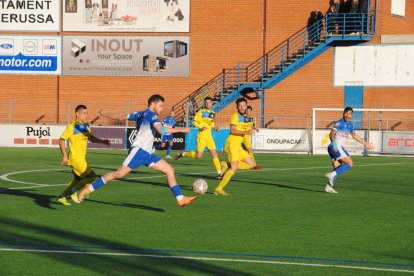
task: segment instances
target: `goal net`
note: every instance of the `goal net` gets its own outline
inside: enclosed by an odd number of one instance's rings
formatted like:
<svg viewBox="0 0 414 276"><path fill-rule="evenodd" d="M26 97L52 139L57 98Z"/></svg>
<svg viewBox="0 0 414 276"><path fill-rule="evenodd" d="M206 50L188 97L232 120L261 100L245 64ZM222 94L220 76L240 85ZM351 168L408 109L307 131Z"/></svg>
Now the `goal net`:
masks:
<svg viewBox="0 0 414 276"><path fill-rule="evenodd" d="M375 150L366 150L363 145L354 140L351 135L344 146L351 155L376 155L380 154L401 155L414 155L414 109L366 109L354 109L352 120L356 132L360 137L373 144ZM339 108L313 108L312 125L312 154L326 154L328 145L330 142L329 136L330 130L336 121L342 118L343 109Z"/></svg>

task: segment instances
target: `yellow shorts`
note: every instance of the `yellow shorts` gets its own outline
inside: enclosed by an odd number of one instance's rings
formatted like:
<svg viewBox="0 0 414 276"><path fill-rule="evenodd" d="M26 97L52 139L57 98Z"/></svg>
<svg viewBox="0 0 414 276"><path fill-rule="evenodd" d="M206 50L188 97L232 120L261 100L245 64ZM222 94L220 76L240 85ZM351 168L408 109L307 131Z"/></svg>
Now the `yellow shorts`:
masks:
<svg viewBox="0 0 414 276"><path fill-rule="evenodd" d="M235 161L240 161L246 158L250 158L250 155L243 149L241 144L237 143L232 143L226 142L224 151L227 152L228 156L228 161L232 162Z"/></svg>
<svg viewBox="0 0 414 276"><path fill-rule="evenodd" d="M92 170L92 169L85 160L70 160L69 165L71 166L74 173L81 178L83 178L91 174Z"/></svg>
<svg viewBox="0 0 414 276"><path fill-rule="evenodd" d="M203 152L206 146L208 150L212 149L216 149L216 146L213 138L210 132L209 134L200 133L197 136L197 140L196 151L199 152Z"/></svg>
<svg viewBox="0 0 414 276"><path fill-rule="evenodd" d="M251 139L251 135L245 135L243 138L243 144L246 149L251 148L252 148Z"/></svg>

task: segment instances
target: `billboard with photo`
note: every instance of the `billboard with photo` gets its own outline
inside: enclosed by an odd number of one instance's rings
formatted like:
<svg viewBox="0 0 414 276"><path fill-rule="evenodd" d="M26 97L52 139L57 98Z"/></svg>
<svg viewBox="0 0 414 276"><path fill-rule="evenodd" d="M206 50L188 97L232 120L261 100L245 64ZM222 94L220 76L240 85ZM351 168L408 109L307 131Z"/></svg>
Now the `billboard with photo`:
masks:
<svg viewBox="0 0 414 276"><path fill-rule="evenodd" d="M61 74L61 36L22 36L4 35L0 37L0 73L5 74L32 74L57 75Z"/></svg>
<svg viewBox="0 0 414 276"><path fill-rule="evenodd" d="M63 0L63 31L96 32L189 32L190 12L190 0L93 0Z"/></svg>
<svg viewBox="0 0 414 276"><path fill-rule="evenodd" d="M42 0L38 1L28 0L21 0L17 1L13 0L2 0L0 3L0 31L28 31L32 32L35 31L56 32L60 31L60 1Z"/></svg>
<svg viewBox="0 0 414 276"><path fill-rule="evenodd" d="M186 36L171 37L165 36L144 36L140 37L130 36L63 36L63 75L73 75L140 76L160 76L189 77L189 43L190 38Z"/></svg>

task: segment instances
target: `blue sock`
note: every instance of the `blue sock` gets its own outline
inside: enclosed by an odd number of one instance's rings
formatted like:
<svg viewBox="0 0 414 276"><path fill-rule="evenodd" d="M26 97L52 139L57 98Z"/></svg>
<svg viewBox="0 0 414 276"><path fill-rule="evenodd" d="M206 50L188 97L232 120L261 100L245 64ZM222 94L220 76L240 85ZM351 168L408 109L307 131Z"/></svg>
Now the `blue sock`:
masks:
<svg viewBox="0 0 414 276"><path fill-rule="evenodd" d="M176 198L177 200L181 200L183 197L182 193L178 184L176 184L176 185L170 188L173 194Z"/></svg>
<svg viewBox="0 0 414 276"><path fill-rule="evenodd" d="M102 177L101 177L97 179L92 183L93 190L96 190L103 186L105 183L106 185L106 183Z"/></svg>
<svg viewBox="0 0 414 276"><path fill-rule="evenodd" d="M336 174L339 175L352 168L351 167L350 165L345 163L345 164L340 165L340 166L335 169Z"/></svg>
<svg viewBox="0 0 414 276"><path fill-rule="evenodd" d="M169 156L171 152L172 148L172 145L168 145L167 150L166 156Z"/></svg>

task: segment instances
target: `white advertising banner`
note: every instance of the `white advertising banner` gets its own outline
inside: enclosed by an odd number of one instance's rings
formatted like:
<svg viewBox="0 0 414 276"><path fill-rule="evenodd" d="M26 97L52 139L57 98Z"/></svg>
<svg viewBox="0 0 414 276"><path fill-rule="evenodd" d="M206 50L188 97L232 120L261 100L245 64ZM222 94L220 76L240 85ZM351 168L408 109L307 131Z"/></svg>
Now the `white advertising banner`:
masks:
<svg viewBox="0 0 414 276"><path fill-rule="evenodd" d="M0 0L0 31L28 31L32 32L35 31L56 32L60 32L60 5L61 1L55 0Z"/></svg>
<svg viewBox="0 0 414 276"><path fill-rule="evenodd" d="M327 148L331 141L330 140L329 136L330 130L316 130L315 133L315 139L314 143L315 147L315 151L314 154L328 154L327 149ZM345 143L343 145L350 155L363 155L364 153L364 146L352 138L352 136L349 136ZM362 138L364 138L364 131L362 130L356 130L355 132Z"/></svg>
<svg viewBox="0 0 414 276"><path fill-rule="evenodd" d="M384 44L382 45L369 45L345 47L335 47L334 86L356 85L376 87L414 87L414 45L410 44L404 45Z"/></svg>
<svg viewBox="0 0 414 276"><path fill-rule="evenodd" d="M171 37L165 36L144 36L140 37L128 36L63 36L63 75L81 75L134 76L160 76L189 77L189 48L190 38L186 36Z"/></svg>
<svg viewBox="0 0 414 276"><path fill-rule="evenodd" d="M1 132L0 146L13 147L58 147L60 137L64 131L67 126L59 125L14 125L0 124L0 134Z"/></svg>
<svg viewBox="0 0 414 276"><path fill-rule="evenodd" d="M414 154L414 133L412 132L400 132L390 131L388 132L383 132L383 152L387 153L402 154Z"/></svg>
<svg viewBox="0 0 414 276"><path fill-rule="evenodd" d="M309 137L309 132L303 129L260 129L258 133L254 134L252 137L252 145L254 150L273 151L296 152L307 152L310 150Z"/></svg>
<svg viewBox="0 0 414 276"><path fill-rule="evenodd" d="M190 0L92 0L64 0L63 15L63 31L102 32L189 32L190 12Z"/></svg>
<svg viewBox="0 0 414 276"><path fill-rule="evenodd" d="M57 75L61 74L61 36L19 36L5 35L0 37L0 73L11 74L32 74Z"/></svg>

